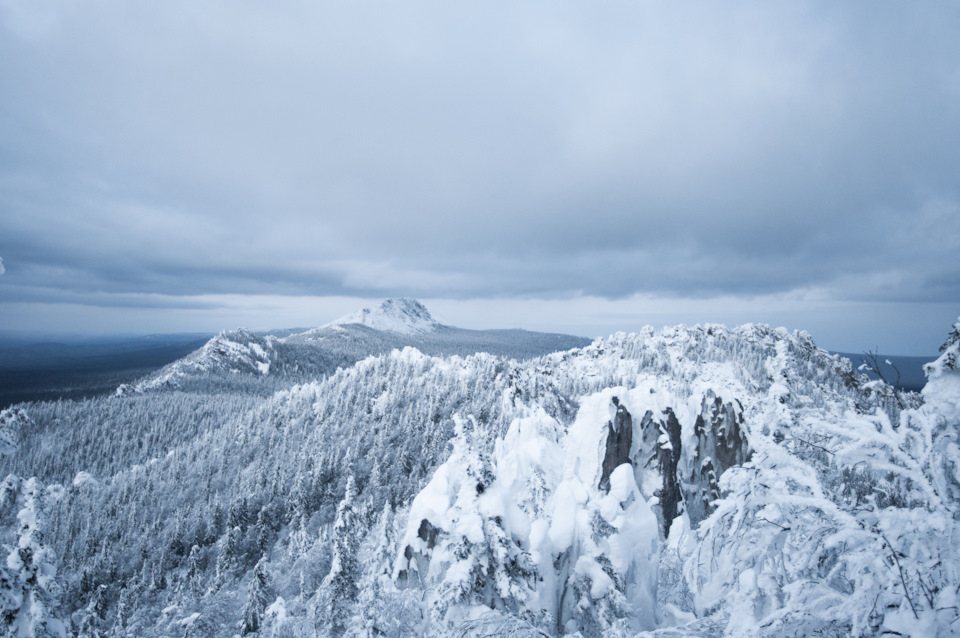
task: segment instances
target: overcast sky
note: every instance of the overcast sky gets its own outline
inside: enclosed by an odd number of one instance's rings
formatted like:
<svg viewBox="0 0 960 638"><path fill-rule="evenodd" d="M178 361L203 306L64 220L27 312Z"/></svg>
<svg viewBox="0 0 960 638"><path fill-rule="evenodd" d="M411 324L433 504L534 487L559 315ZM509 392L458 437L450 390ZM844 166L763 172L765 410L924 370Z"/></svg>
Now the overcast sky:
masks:
<svg viewBox="0 0 960 638"><path fill-rule="evenodd" d="M960 10L954 2L797 2L789 3L519 2L215 1L0 0L0 270L0 330L162 332L318 325L387 296L416 296L449 322L466 327L523 327L591 335L675 322L764 322L808 330L825 348L933 354L960 312Z"/></svg>

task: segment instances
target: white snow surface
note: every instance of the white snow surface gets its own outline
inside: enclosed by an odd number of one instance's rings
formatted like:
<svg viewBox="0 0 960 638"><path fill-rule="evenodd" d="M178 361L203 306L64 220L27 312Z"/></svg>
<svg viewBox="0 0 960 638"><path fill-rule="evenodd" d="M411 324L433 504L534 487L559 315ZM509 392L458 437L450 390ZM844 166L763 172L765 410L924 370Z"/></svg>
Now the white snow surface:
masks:
<svg viewBox="0 0 960 638"><path fill-rule="evenodd" d="M578 624L569 608L567 574L583 586L586 600L622 600L633 611L627 622L635 631L655 627L658 540L657 519L641 495L631 467L624 463L611 474L609 494L599 489L600 459L611 392L607 390L585 399L573 427L565 434L560 424L541 408L532 409L527 416L514 420L504 437L497 441L489 459L477 449L477 440L485 435L473 422L460 421L452 455L439 469L411 506L408 528L400 547L411 547L422 559L409 562L403 554L397 560L395 571L427 569L416 578L446 595L468 589L479 566L503 559L502 533L509 541L515 563L528 565L540 579L525 579L509 573L496 576L496 593L475 601L495 606L520 604L534 612ZM434 548L423 539L424 520L440 531ZM463 558L462 542L484 548ZM625 591L616 591L614 578L630 582ZM601 518L608 529L599 534L594 528ZM554 567L558 556L564 565L558 575Z"/></svg>

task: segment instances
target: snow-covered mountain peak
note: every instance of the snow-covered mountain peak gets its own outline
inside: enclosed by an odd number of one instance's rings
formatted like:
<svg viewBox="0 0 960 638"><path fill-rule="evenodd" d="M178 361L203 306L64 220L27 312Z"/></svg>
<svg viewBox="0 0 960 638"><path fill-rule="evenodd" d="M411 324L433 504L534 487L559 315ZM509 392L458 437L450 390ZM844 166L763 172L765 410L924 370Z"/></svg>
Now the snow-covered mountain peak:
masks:
<svg viewBox="0 0 960 638"><path fill-rule="evenodd" d="M377 308L365 308L345 316L324 327L331 327L352 324L360 324L378 330L387 331L404 334L421 334L435 331L441 324L435 320L425 306L417 300L408 298L385 299Z"/></svg>

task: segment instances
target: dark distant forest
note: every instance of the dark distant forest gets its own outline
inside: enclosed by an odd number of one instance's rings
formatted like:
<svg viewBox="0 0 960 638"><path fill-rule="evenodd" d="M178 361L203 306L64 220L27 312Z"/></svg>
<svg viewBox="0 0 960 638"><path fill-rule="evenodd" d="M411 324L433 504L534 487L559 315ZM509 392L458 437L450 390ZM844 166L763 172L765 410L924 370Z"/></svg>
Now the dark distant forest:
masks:
<svg viewBox="0 0 960 638"><path fill-rule="evenodd" d="M213 335L197 334L171 334L134 337L110 337L97 339L30 342L10 338L0 339L0 410L20 402L86 398L115 391L120 384L130 382L182 357L202 346Z"/></svg>

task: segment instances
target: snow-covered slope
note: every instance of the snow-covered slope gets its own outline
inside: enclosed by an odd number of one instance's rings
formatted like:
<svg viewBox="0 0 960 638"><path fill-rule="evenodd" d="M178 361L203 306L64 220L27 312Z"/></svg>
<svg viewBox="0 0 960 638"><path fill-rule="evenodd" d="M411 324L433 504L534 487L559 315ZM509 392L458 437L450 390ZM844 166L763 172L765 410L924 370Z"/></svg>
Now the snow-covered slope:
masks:
<svg viewBox="0 0 960 638"><path fill-rule="evenodd" d="M442 325L433 318L425 306L415 299L403 298L385 300L377 308L365 308L340 318L323 327L330 327L357 324L369 327L375 330L392 332L409 335L434 332Z"/></svg>
<svg viewBox="0 0 960 638"><path fill-rule="evenodd" d="M809 335L760 325L675 327L615 335L581 347L523 360L485 354L434 356L408 346L365 357L303 383L288 382L270 394L228 393L199 384L190 392L148 392L76 403L32 404L0 418L15 452L2 461L4 470L60 484L39 539L58 557L60 588L45 592L48 607L76 633L227 638L237 633L295 637L320 635L449 636L950 636L960 624L960 330L957 324L922 394L906 394L857 373L848 361L817 348ZM294 364L283 348L328 352L334 344L396 344L397 334L348 323L262 343L244 334L229 335L197 354L191 365L266 385ZM463 345L464 334L443 326L428 334L400 336L437 349ZM1 532L13 548L19 537L15 499L0 499ZM30 575L8 561L0 583Z"/></svg>
<svg viewBox="0 0 960 638"><path fill-rule="evenodd" d="M278 338L270 336L261 337L245 329L224 331L206 343L203 347L184 358L166 366L159 371L133 386L123 385L116 392L121 395L134 391L139 392L161 388L180 387L185 380L201 377L225 376L241 374L246 375L267 375L279 363Z"/></svg>

